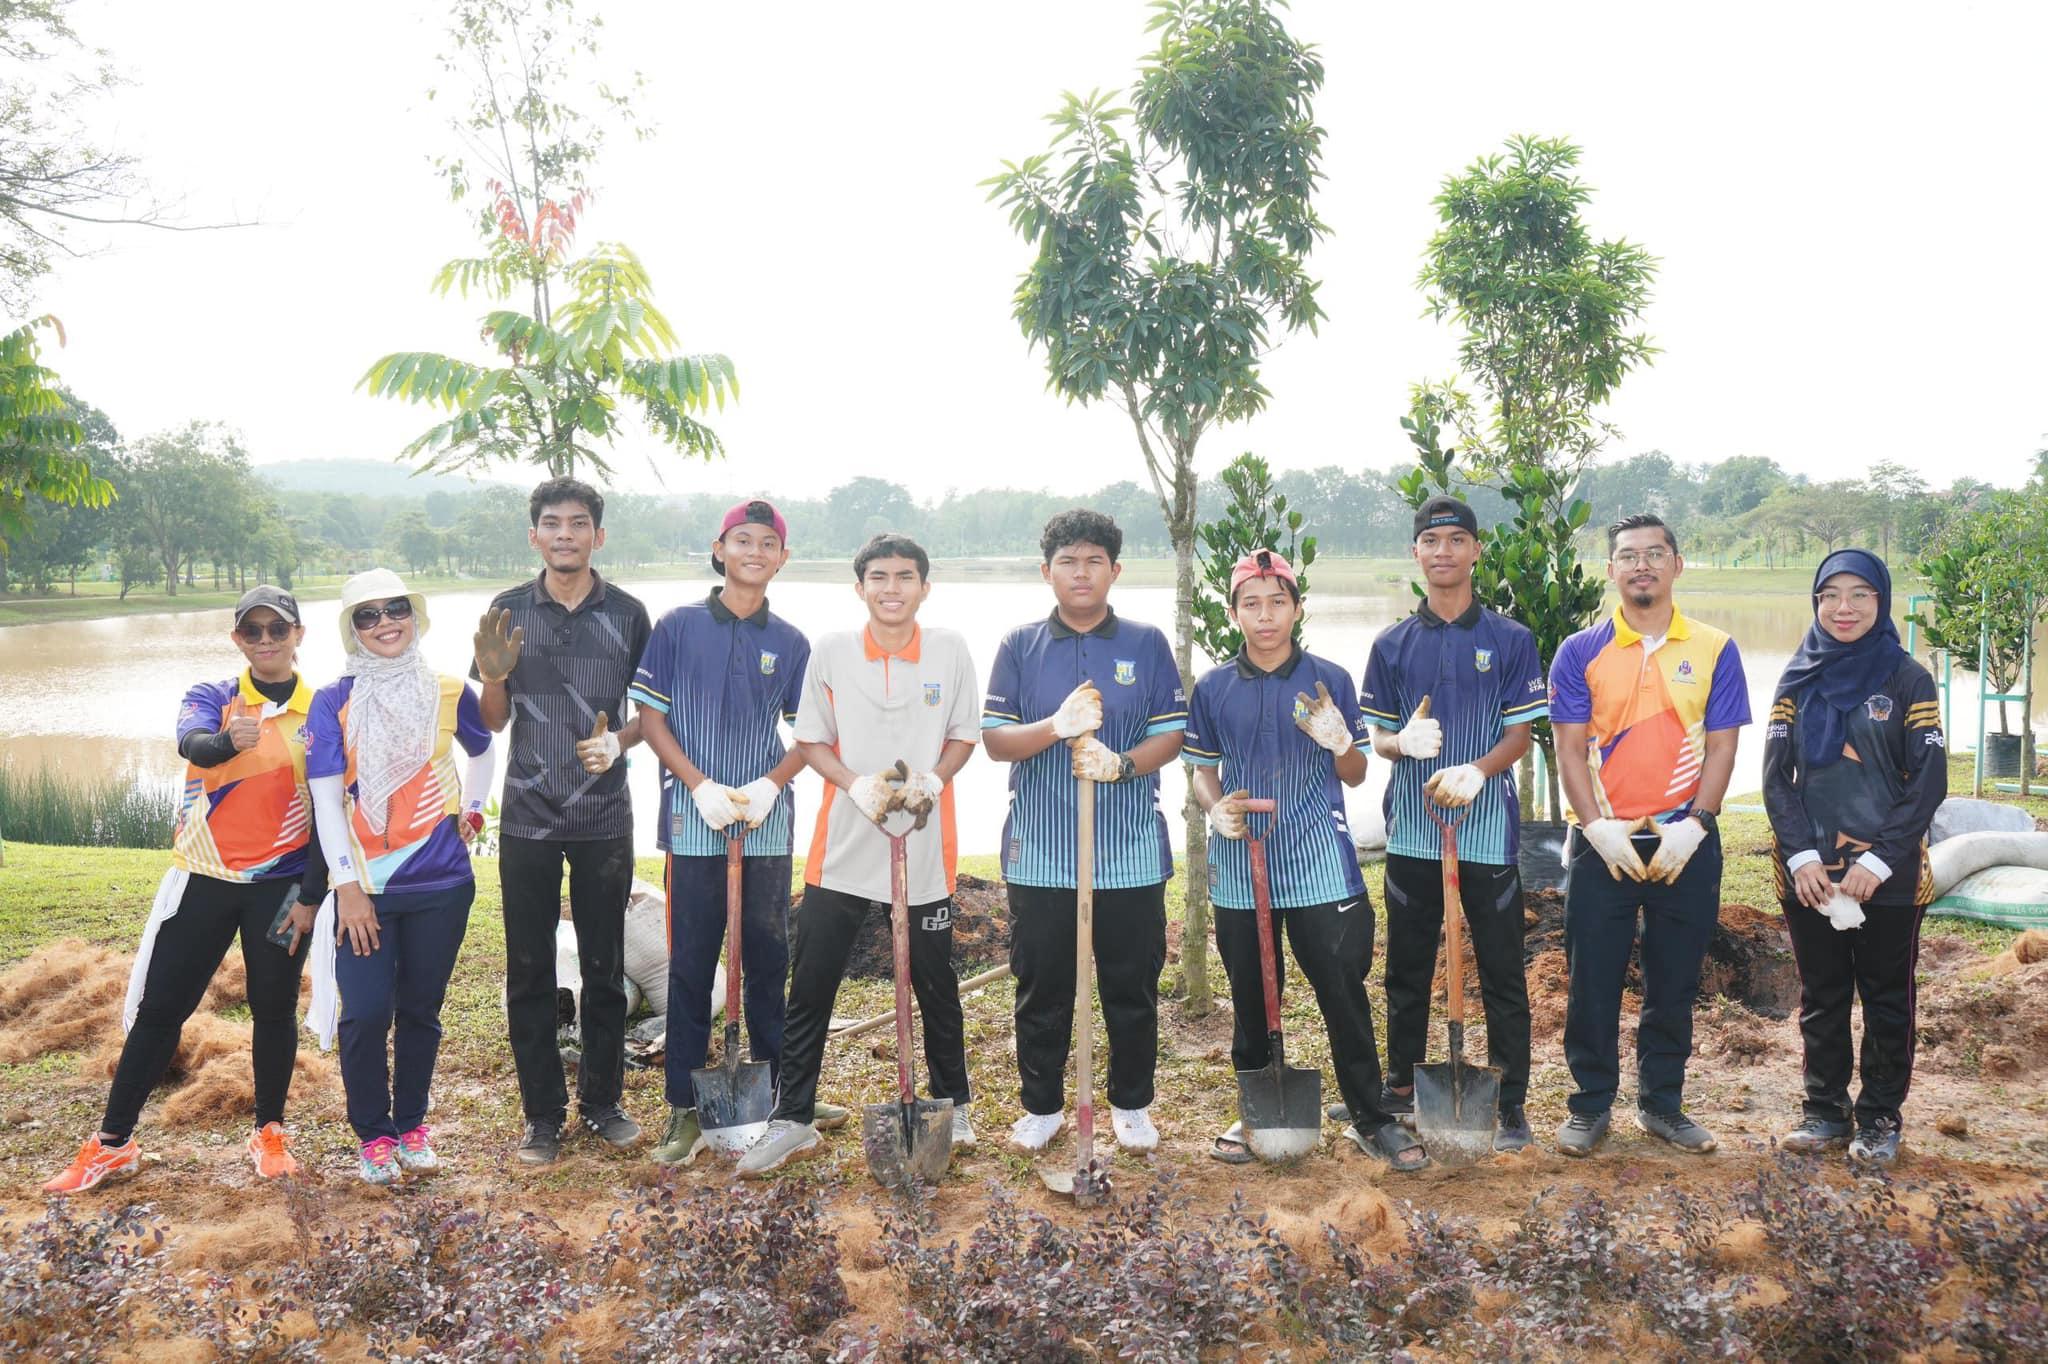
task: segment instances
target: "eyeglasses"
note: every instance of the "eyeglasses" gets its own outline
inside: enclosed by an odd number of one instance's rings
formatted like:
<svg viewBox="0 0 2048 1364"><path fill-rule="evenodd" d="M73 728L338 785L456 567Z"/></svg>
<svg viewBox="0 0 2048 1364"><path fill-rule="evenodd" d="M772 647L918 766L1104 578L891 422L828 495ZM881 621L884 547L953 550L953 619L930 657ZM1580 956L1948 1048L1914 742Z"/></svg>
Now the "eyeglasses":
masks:
<svg viewBox="0 0 2048 1364"><path fill-rule="evenodd" d="M1631 569L1641 566L1660 568L1673 557L1672 551L1662 547L1655 547L1643 551L1625 550L1614 553L1611 557L1614 564L1622 569Z"/></svg>
<svg viewBox="0 0 2048 1364"><path fill-rule="evenodd" d="M293 623L280 619L275 619L265 623L246 621L236 625L235 633L242 641L253 644L262 640L266 634L271 642L282 642L288 639L296 627Z"/></svg>
<svg viewBox="0 0 2048 1364"><path fill-rule="evenodd" d="M372 629L383 619L387 617L394 622L407 620L413 617L413 606L408 598L398 598L380 605L366 605L356 608L351 617L354 628L360 631Z"/></svg>
<svg viewBox="0 0 2048 1364"><path fill-rule="evenodd" d="M1845 594L1835 589L1828 589L1818 593L1817 600L1821 607L1830 609L1840 606L1845 600L1851 606L1859 611L1873 608L1879 600L1879 594L1871 589L1853 589Z"/></svg>

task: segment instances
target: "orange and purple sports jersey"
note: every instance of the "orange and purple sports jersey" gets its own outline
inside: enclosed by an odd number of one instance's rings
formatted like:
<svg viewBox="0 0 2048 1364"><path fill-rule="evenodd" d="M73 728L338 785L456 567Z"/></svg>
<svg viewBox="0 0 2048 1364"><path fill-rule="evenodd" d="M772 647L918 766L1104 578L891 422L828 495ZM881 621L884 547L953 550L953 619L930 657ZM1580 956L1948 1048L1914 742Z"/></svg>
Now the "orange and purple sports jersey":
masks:
<svg viewBox="0 0 2048 1364"><path fill-rule="evenodd" d="M255 716L262 722L258 744L211 768L188 765L173 837L173 866L190 873L236 882L302 877L311 827L311 807L306 786L303 730L313 694L301 679L285 704L270 703L254 686L246 670L240 677L197 685L186 694L177 719L178 740L194 732L217 733L236 717Z"/></svg>
<svg viewBox="0 0 2048 1364"><path fill-rule="evenodd" d="M1663 817L1685 812L1699 787L1707 732L1737 728L1751 721L1746 684L1737 647L1725 632L1686 619L1674 606L1669 630L1661 646L1646 652L1643 636L1628 626L1618 607L1610 619L1574 634L1558 648L1550 674L1550 718L1553 724L1585 724L1596 795L1603 813L1619 818Z"/></svg>

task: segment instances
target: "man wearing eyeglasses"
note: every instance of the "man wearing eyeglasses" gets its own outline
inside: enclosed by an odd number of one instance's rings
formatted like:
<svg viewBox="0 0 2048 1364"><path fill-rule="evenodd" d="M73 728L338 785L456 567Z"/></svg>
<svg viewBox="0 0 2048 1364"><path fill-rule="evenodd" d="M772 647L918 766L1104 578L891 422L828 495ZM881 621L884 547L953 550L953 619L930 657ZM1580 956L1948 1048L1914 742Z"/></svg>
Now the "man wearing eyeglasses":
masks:
<svg viewBox="0 0 2048 1364"><path fill-rule="evenodd" d="M1712 1133L1686 1115L1681 1104L1700 969L1718 918L1722 857L1716 819L1731 774L1740 728L1751 720L1740 654L1728 635L1684 616L1673 602L1673 585L1684 568L1674 535L1659 517L1638 513L1610 526L1608 576L1621 598L1612 617L1570 637L1559 647L1551 668L1550 706L1559 771L1573 819L1566 901L1569 997L1563 1047L1576 1086L1557 1140L1564 1155L1589 1156L1606 1136L1617 1091L1620 1000L1640 910L1642 995L1637 1041L1637 1121L1644 1131L1684 1151L1704 1154L1717 1146Z"/></svg>

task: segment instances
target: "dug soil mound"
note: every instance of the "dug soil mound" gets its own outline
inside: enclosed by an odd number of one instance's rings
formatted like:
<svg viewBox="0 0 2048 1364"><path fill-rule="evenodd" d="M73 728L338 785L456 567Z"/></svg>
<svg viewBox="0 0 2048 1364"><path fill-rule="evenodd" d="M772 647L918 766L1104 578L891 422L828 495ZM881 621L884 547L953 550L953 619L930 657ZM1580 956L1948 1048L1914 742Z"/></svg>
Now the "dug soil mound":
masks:
<svg viewBox="0 0 2048 1364"><path fill-rule="evenodd" d="M2036 1076L2048 1070L2048 960L2017 964L2001 971L1996 957L1987 968L1980 959L1958 970L1936 975L1922 986L1918 995L1919 1052L1916 1064L1929 1070L2003 1081Z"/></svg>
<svg viewBox="0 0 2048 1364"><path fill-rule="evenodd" d="M957 878L953 906L952 952L954 965L964 974L1007 961L1010 937L1006 891L1002 883L961 873ZM855 943L847 973L854 978L890 978L892 955L886 904L870 912Z"/></svg>

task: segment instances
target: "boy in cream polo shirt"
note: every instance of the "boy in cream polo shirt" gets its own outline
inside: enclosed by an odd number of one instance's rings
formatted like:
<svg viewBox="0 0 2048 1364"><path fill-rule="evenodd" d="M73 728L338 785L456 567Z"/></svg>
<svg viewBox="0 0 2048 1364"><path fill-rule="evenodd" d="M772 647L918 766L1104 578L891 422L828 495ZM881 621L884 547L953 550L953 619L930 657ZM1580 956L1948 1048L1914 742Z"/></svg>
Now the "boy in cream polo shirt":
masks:
<svg viewBox="0 0 2048 1364"><path fill-rule="evenodd" d="M975 750L981 705L976 671L963 639L952 631L919 627L915 616L929 592L929 555L909 537L885 533L869 540L854 560L855 586L869 613L865 629L827 635L814 645L793 731L800 753L825 782L826 798L805 863L805 890L797 915L777 1113L769 1128L739 1162L741 1176L760 1177L817 1146L816 1088L833 1006L856 937L871 906L887 909L892 899L889 840L874 827L894 813L899 828L921 813L938 816L909 836L907 851L911 983L922 1015L930 1094L953 1100L955 1148L973 1147L961 1004L951 959L952 909L957 840L951 780ZM899 788L884 779L900 758L911 775Z"/></svg>

